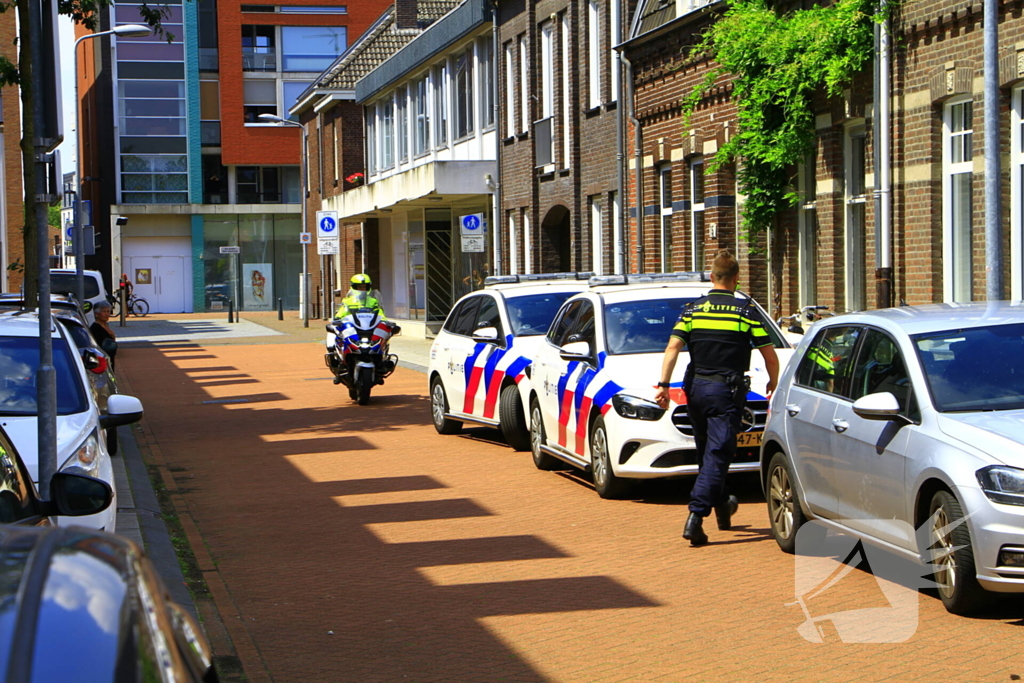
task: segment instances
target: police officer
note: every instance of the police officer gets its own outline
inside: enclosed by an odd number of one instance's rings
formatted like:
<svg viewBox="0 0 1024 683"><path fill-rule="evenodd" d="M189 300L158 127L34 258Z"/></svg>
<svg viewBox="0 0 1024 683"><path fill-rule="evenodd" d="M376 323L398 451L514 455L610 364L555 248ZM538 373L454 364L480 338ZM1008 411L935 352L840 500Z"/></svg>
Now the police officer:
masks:
<svg viewBox="0 0 1024 683"><path fill-rule="evenodd" d="M382 319L386 317L383 307L379 300L370 293L372 282L370 276L366 274L356 274L350 279L351 287L346 297L341 302L335 314L335 318L340 318L349 314L349 309L364 308L373 309Z"/></svg>
<svg viewBox="0 0 1024 683"><path fill-rule="evenodd" d="M736 450L736 439L750 381L745 375L749 368L751 348L757 348L762 355L769 375L767 394L774 392L779 375L779 362L762 316L752 304L735 296L740 265L730 251L722 250L715 256L711 274L713 288L709 294L692 302L685 307L667 345L656 400L662 408L668 408L668 387L680 351L686 347L691 355L684 380L684 388L696 443L699 472L691 492L690 513L682 535L694 546L704 545L709 540L703 529L703 518L715 511L719 529L731 529L731 517L738 509L738 500L726 492L726 476Z"/></svg>

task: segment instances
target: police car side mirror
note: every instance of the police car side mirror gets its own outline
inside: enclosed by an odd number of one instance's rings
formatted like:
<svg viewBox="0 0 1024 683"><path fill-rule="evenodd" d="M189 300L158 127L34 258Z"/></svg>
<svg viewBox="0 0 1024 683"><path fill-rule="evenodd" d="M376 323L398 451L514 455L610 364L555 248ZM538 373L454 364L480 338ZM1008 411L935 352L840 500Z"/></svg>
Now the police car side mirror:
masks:
<svg viewBox="0 0 1024 683"><path fill-rule="evenodd" d="M496 343L499 341L497 328L491 326L490 326L477 329L472 336L473 341L479 343Z"/></svg>
<svg viewBox="0 0 1024 683"><path fill-rule="evenodd" d="M569 362L578 361L590 361L591 357L590 343L583 341L577 341L568 343L560 347L559 354L561 359Z"/></svg>

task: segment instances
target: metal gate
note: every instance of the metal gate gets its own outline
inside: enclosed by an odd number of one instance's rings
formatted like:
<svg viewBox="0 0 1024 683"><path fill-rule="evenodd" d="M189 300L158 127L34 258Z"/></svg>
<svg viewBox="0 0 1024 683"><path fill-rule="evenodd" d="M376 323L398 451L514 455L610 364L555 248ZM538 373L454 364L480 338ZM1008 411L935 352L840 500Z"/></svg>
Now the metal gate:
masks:
<svg viewBox="0 0 1024 683"><path fill-rule="evenodd" d="M426 234L426 322L443 323L454 304L452 242L452 232L450 221L427 221L425 226Z"/></svg>

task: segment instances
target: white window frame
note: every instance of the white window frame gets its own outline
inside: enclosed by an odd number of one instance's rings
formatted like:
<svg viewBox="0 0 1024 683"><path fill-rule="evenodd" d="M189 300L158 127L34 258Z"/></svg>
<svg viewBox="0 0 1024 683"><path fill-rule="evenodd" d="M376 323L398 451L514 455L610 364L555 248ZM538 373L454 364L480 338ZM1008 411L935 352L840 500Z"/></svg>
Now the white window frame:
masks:
<svg viewBox="0 0 1024 683"><path fill-rule="evenodd" d="M548 118L554 115L554 22L547 20L540 26L541 48L541 114L540 119Z"/></svg>
<svg viewBox="0 0 1024 683"><path fill-rule="evenodd" d="M954 99L944 104L943 111L943 248L944 302L971 301L973 266L972 256L974 208L976 204L973 195L973 134L974 112L973 100L969 97ZM963 258L956 243L958 238L954 202L954 176L970 174L971 209L967 227L967 282L961 282L957 275L957 268ZM969 103L972 109L972 128L953 132L953 114L964 112L962 107ZM954 145L967 152L968 159L957 161L954 157Z"/></svg>
<svg viewBox="0 0 1024 683"><path fill-rule="evenodd" d="M563 158L562 168L567 169L571 167L571 141L570 78L570 27L568 11L561 14L561 71L562 89L561 94L562 102Z"/></svg>
<svg viewBox="0 0 1024 683"><path fill-rule="evenodd" d="M601 106L601 81L600 74L601 70L600 27L600 11L599 0L587 0L587 40L588 108L593 109Z"/></svg>
<svg viewBox="0 0 1024 683"><path fill-rule="evenodd" d="M867 203L870 195L867 185L867 130L863 119L848 124L844 128L844 252L845 286L845 310L863 310L867 305L867 295L865 278L867 243ZM855 140L863 140L864 150L862 187L856 187L853 181L859 171L854 164L856 145ZM855 218L856 213L863 213L859 226Z"/></svg>
<svg viewBox="0 0 1024 683"><path fill-rule="evenodd" d="M623 243L619 201L617 191L611 191L610 196L612 229L611 235L614 242L613 247L613 253L612 272L618 274L619 272L619 264L622 263L623 257L622 249Z"/></svg>
<svg viewBox="0 0 1024 683"><path fill-rule="evenodd" d="M619 95L620 65L617 53L614 47L620 43L621 15L621 0L609 0L610 4L609 36L610 36L608 53L610 64L609 72L610 76L610 102L617 102Z"/></svg>
<svg viewBox="0 0 1024 683"><path fill-rule="evenodd" d="M516 227L515 214L515 210L510 210L508 213L509 249L509 272L512 274L518 274L518 235Z"/></svg>
<svg viewBox="0 0 1024 683"><path fill-rule="evenodd" d="M404 85L397 89L394 96L396 105L395 123L396 153L396 167L401 164L409 162L411 158L409 127L408 87Z"/></svg>
<svg viewBox="0 0 1024 683"><path fill-rule="evenodd" d="M515 72L514 63L514 52L511 40L504 45L505 103L504 111L505 115L505 137L509 138L515 135L515 89L514 76Z"/></svg>
<svg viewBox="0 0 1024 683"><path fill-rule="evenodd" d="M428 73L415 80L411 89L413 96L413 104L411 111L413 121L412 125L413 133L413 159L428 155L432 149L431 140L431 128L430 124L433 105L431 94L430 78Z"/></svg>
<svg viewBox="0 0 1024 683"><path fill-rule="evenodd" d="M529 213L529 209L523 209L522 219L523 231L524 253L524 274L532 274L532 237Z"/></svg>
<svg viewBox="0 0 1024 683"><path fill-rule="evenodd" d="M494 108L495 88L494 80L496 69L494 47L492 38L488 36L478 40L476 44L477 58L477 64L475 70L477 81L477 92L479 92L479 105L474 108L478 113L478 119L475 129L482 132L493 129L496 125Z"/></svg>
<svg viewBox="0 0 1024 683"><path fill-rule="evenodd" d="M660 268L662 273L673 272L672 257L672 228L673 202L671 181L673 169L671 163L665 163L657 168L658 191L659 223L658 227Z"/></svg>
<svg viewBox="0 0 1024 683"><path fill-rule="evenodd" d="M524 132L528 131L531 123L530 110L529 75L529 58L526 37L524 33L519 39L518 43L519 53L519 81L520 103L520 121L519 132Z"/></svg>
<svg viewBox="0 0 1024 683"><path fill-rule="evenodd" d="M1011 178L1011 229L1010 234L1011 300L1019 300L1024 298L1024 248L1024 182L1024 109L1024 86L1012 89L1011 100L1011 152L1010 156Z"/></svg>
<svg viewBox="0 0 1024 683"><path fill-rule="evenodd" d="M388 171L394 169L396 164L395 129L394 94L390 94L378 102L377 108L379 119L378 127L380 140L379 147L379 160L381 171Z"/></svg>
<svg viewBox="0 0 1024 683"><path fill-rule="evenodd" d="M368 106L365 111L366 129L365 135L366 147L366 162L369 175L374 175L378 173L377 162L377 135L376 112L377 106L374 104Z"/></svg>
<svg viewBox="0 0 1024 683"><path fill-rule="evenodd" d="M695 156L688 161L690 208L691 269L695 271L701 271L705 270L704 225L704 220L706 205L706 165L704 156ZM696 201L698 185L696 179L698 166L700 170L700 176L703 182L700 192L701 201ZM697 225L699 218L700 230Z"/></svg>
<svg viewBox="0 0 1024 683"><path fill-rule="evenodd" d="M603 200L601 195L593 195L588 198L591 238L591 252L592 270L595 275L604 275L603 264L604 245L603 234Z"/></svg>
<svg viewBox="0 0 1024 683"><path fill-rule="evenodd" d="M448 108L449 102L450 87L448 82L449 68L446 60L434 68L432 72L433 88L434 95L433 102L436 108L434 131L435 148L440 149L448 148L452 141L453 132L451 124L452 123Z"/></svg>
<svg viewBox="0 0 1024 683"><path fill-rule="evenodd" d="M800 189L800 196L798 206L798 302L800 307L817 304L817 288L816 284L817 272L817 218L816 207L817 185L815 157L812 153L805 162L798 166L798 185Z"/></svg>

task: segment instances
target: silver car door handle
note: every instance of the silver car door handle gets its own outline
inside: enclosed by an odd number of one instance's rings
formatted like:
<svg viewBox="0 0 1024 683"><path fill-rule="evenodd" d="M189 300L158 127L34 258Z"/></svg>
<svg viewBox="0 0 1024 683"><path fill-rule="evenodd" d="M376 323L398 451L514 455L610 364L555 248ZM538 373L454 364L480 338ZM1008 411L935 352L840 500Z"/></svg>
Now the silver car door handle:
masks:
<svg viewBox="0 0 1024 683"><path fill-rule="evenodd" d="M800 407L795 404L787 404L785 407L786 410L791 417L796 416L800 411Z"/></svg>
<svg viewBox="0 0 1024 683"><path fill-rule="evenodd" d="M840 419L833 419L832 422L833 427L836 432L841 433L845 432L849 427L849 423L844 420Z"/></svg>

